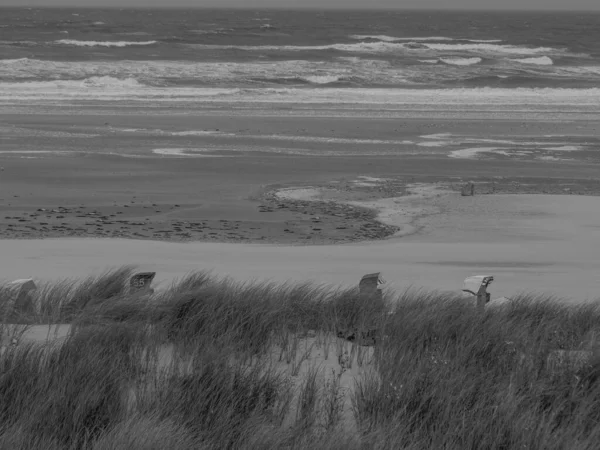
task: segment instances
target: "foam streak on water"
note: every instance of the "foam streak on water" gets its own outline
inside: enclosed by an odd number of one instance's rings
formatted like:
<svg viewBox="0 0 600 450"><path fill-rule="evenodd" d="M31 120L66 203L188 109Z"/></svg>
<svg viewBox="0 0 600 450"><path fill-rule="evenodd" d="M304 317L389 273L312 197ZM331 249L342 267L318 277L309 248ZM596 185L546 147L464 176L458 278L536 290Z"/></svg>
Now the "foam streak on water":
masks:
<svg viewBox="0 0 600 450"><path fill-rule="evenodd" d="M600 15L451 12L413 12L351 11L322 13L313 11L263 11L258 18L254 11L170 10L41 10L13 8L0 11L0 102L110 101L115 102L159 102L207 100L225 102L404 104L465 104L593 105L600 83Z"/></svg>

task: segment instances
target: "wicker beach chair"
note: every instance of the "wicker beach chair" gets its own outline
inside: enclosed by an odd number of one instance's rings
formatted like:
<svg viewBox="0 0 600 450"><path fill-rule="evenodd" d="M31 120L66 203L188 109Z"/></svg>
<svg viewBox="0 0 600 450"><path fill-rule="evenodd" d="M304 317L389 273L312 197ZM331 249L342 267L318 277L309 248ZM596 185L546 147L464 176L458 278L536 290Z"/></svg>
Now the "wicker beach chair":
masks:
<svg viewBox="0 0 600 450"><path fill-rule="evenodd" d="M138 273L132 276L130 280L130 293L153 293L154 291L150 286L157 272L141 272L143 273Z"/></svg>

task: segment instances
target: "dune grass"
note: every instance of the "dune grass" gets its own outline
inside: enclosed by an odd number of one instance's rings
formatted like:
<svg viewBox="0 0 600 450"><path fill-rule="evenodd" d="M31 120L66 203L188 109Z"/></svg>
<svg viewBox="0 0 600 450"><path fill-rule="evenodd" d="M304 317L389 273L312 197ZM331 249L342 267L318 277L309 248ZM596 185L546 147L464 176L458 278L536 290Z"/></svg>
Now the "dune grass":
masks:
<svg viewBox="0 0 600 450"><path fill-rule="evenodd" d="M35 293L36 313L25 319L20 329L52 323L71 323L71 333L62 341L7 343L0 357L0 450L39 449L311 449L595 449L600 441L600 357L595 338L600 335L600 305L574 304L547 296L521 295L507 307L481 312L454 295L412 290L371 301L354 290L308 284L240 283L206 273L190 274L163 291L152 294L130 295L126 287L133 268L125 267L80 281L67 280L43 284ZM377 344L369 351L336 337L337 331L377 329ZM338 358L340 370L327 374L309 356L316 347L323 355ZM579 350L586 356L580 365L568 360L557 363L556 350ZM9 306L9 293L0 286L0 302ZM342 388L346 376L358 373L349 389ZM7 334L16 325L3 323L0 332Z"/></svg>

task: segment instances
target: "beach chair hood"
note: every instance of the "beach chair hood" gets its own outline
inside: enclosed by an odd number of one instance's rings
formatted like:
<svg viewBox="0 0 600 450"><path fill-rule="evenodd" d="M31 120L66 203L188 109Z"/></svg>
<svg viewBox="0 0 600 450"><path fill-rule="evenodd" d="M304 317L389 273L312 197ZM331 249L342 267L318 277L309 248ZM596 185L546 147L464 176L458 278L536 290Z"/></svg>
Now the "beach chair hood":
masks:
<svg viewBox="0 0 600 450"><path fill-rule="evenodd" d="M483 286L487 288L493 280L493 276L478 275L476 276L472 276L465 279L462 290L473 295L477 295L481 287Z"/></svg>

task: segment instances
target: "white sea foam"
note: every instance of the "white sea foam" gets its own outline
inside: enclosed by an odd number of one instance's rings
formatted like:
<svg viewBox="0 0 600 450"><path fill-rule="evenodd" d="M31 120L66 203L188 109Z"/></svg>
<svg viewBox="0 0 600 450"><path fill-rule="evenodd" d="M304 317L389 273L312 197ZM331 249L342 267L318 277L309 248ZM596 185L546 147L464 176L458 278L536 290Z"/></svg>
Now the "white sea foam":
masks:
<svg viewBox="0 0 600 450"><path fill-rule="evenodd" d="M236 136L232 133L224 133L219 131L201 130L192 130L190 131L171 132L167 134L174 136L230 136ZM163 132L166 133L168 132Z"/></svg>
<svg viewBox="0 0 600 450"><path fill-rule="evenodd" d="M446 139L452 136L452 133L435 133L437 134L425 135L420 136L421 138L428 139Z"/></svg>
<svg viewBox="0 0 600 450"><path fill-rule="evenodd" d="M471 58L451 57L447 57L449 58L440 58L441 61L447 64L451 65L464 66L468 66L478 64L482 62L482 58L477 57Z"/></svg>
<svg viewBox="0 0 600 450"><path fill-rule="evenodd" d="M131 128L111 128L111 131L125 133L138 133L147 135L160 136L190 137L195 136L213 136L228 137L237 136L233 133L228 133L212 130L197 130L175 131L171 131L159 129Z"/></svg>
<svg viewBox="0 0 600 450"><path fill-rule="evenodd" d="M84 86L92 88L112 88L121 89L138 88L144 86L136 80L132 78L122 79L117 78L108 76L99 76L97 77L91 77L86 79L81 82Z"/></svg>
<svg viewBox="0 0 600 450"><path fill-rule="evenodd" d="M120 32L115 34L133 36L150 36L151 34L152 33L144 32Z"/></svg>
<svg viewBox="0 0 600 450"><path fill-rule="evenodd" d="M427 141L425 142L421 142L416 144L417 146L422 147L444 147L452 144L452 142L440 141Z"/></svg>
<svg viewBox="0 0 600 450"><path fill-rule="evenodd" d="M468 138L463 140L463 142L476 143L489 143L493 144L510 145L518 145L520 144L516 142L511 140L485 139L485 138L478 139L480 138L474 139L476 138Z"/></svg>
<svg viewBox="0 0 600 450"><path fill-rule="evenodd" d="M469 159L477 157L481 153L491 152L492 153L499 153L507 155L509 154L501 149L503 148L493 147L478 147L476 148L470 148L458 150L451 151L448 156L452 158Z"/></svg>
<svg viewBox="0 0 600 450"><path fill-rule="evenodd" d="M372 39L388 42L406 41L413 42L441 41L449 41L462 40L470 42L485 43L489 43L502 42L502 40L496 39L463 39L444 37L438 37L434 36L430 37L398 37L383 35L351 35L350 38L359 40Z"/></svg>
<svg viewBox="0 0 600 450"><path fill-rule="evenodd" d="M212 136L230 138L238 138L246 140L255 139L281 141L288 141L335 144L350 144L373 145L401 145L414 144L414 142L405 140L364 139L360 138L346 138L290 135L269 135L247 134L239 134L208 130L169 131L158 129L143 129L133 128L131 129L115 129L115 131L122 132L133 132L163 136L191 137L196 136Z"/></svg>
<svg viewBox="0 0 600 450"><path fill-rule="evenodd" d="M412 141L400 140L367 139L353 138L339 138L329 137L307 136L283 135L270 135L266 136L256 135L244 135L245 138L254 138L274 140L285 141L295 141L304 142L323 143L346 144L386 145L401 145L412 144Z"/></svg>
<svg viewBox="0 0 600 450"><path fill-rule="evenodd" d="M556 156L544 155L543 156L539 156L535 159L546 161L565 161L569 159L554 157Z"/></svg>
<svg viewBox="0 0 600 450"><path fill-rule="evenodd" d="M187 44L191 47L205 49L220 50L229 49L233 50L254 51L280 51L291 52L314 51L334 50L352 53L382 54L389 53L395 53L410 50L409 44L386 42L362 42L351 44L333 44L317 46L281 46L275 45L253 46L223 45Z"/></svg>
<svg viewBox="0 0 600 450"><path fill-rule="evenodd" d="M512 61L524 64L543 65L549 66L554 64L553 60L550 57L544 56L540 57L527 58L519 59L511 59L511 62Z"/></svg>
<svg viewBox="0 0 600 450"><path fill-rule="evenodd" d="M383 84L391 83L396 84L405 82L405 75L411 72L401 70L386 61L353 57L351 61L340 58L331 62L300 60L237 63L231 62L139 61L121 60L108 63L101 61L52 61L32 59L9 65L0 63L0 78L9 79L33 79L38 78L47 79L50 73L53 78L66 80L87 78L95 76L109 76L117 78L134 78L147 84L162 84L164 79L183 79L192 80L208 85L218 82L226 82L238 85L244 82L253 84L262 80L288 79L300 83L300 79L316 84L326 84L349 77L368 82Z"/></svg>
<svg viewBox="0 0 600 450"><path fill-rule="evenodd" d="M438 59L426 59L424 60L419 60L419 62L430 64L437 64L441 61Z"/></svg>
<svg viewBox="0 0 600 450"><path fill-rule="evenodd" d="M231 155L208 155L201 152L206 151L210 150L205 150L185 148L161 148L157 149L153 149L152 153L165 156L195 157L231 157Z"/></svg>
<svg viewBox="0 0 600 450"><path fill-rule="evenodd" d="M542 148L543 150L552 151L578 151L582 150L582 146L567 145L563 145L565 146L555 147L546 147Z"/></svg>
<svg viewBox="0 0 600 450"><path fill-rule="evenodd" d="M352 35L348 38L359 40L373 39L387 42L406 41L412 42L413 41L453 41L453 38L443 37L398 37L383 35Z"/></svg>
<svg viewBox="0 0 600 450"><path fill-rule="evenodd" d="M66 151L50 150L6 150L8 151L2 150L1 149L0 154L55 154L62 154L60 155L75 153L77 152Z"/></svg>
<svg viewBox="0 0 600 450"><path fill-rule="evenodd" d="M30 60L27 58L19 58L17 59L0 59L0 64L16 64L26 62Z"/></svg>
<svg viewBox="0 0 600 450"><path fill-rule="evenodd" d="M557 49L545 47L536 47L532 48L520 46L508 45L501 45L485 43L479 43L475 44L424 44L429 48L433 50L444 51L464 51L471 52L494 53L520 54L525 55L543 53L556 52Z"/></svg>
<svg viewBox="0 0 600 450"><path fill-rule="evenodd" d="M153 87L144 85L134 80L111 79L102 82L89 81L0 82L0 101L23 104L30 102L37 104L45 103L60 104L69 101L109 100L122 102L133 101L138 102L143 101L156 103L173 102L192 102L272 104L366 104L402 107L409 105L427 105L454 109L460 106L509 107L533 109L551 107L578 109L585 108L587 112L600 110L600 88L578 89L556 88L516 88L512 89L494 88L420 89L351 88L328 88L314 89L292 88L263 88L255 89L187 87Z"/></svg>
<svg viewBox="0 0 600 450"><path fill-rule="evenodd" d="M157 43L157 41L145 41L141 42L123 41L85 41L69 39L56 40L55 44L76 46L85 47L118 47L139 46L143 46L152 45Z"/></svg>
<svg viewBox="0 0 600 450"><path fill-rule="evenodd" d="M301 77L301 78L311 83L316 84L328 84L340 81L341 78L339 76L325 75L311 75L313 76L309 76Z"/></svg>

